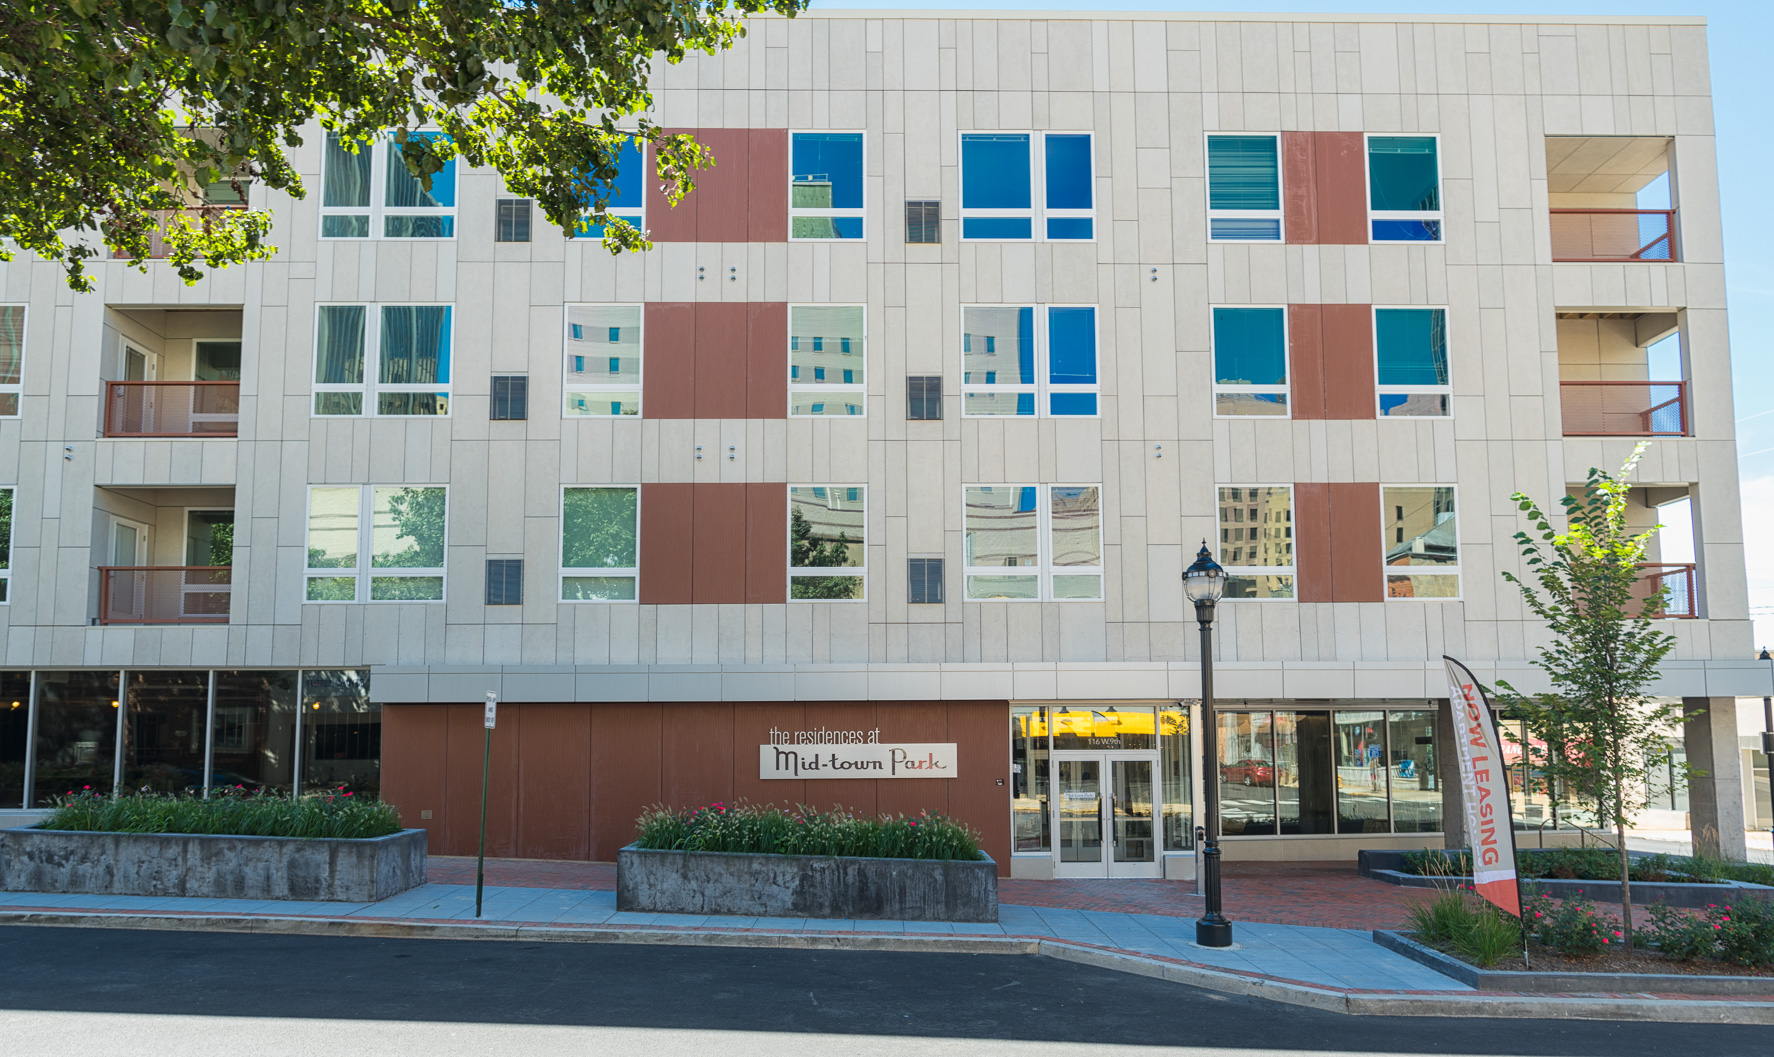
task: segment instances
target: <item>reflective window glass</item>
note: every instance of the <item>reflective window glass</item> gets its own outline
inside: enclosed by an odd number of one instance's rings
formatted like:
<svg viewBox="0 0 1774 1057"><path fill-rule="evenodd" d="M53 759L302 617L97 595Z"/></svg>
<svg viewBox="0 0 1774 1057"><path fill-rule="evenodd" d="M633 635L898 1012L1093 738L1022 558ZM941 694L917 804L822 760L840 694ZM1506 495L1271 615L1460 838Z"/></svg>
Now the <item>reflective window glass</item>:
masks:
<svg viewBox="0 0 1774 1057"><path fill-rule="evenodd" d="M56 798L76 793L111 794L114 790L119 699L118 671L41 671L37 673L37 710L32 807L53 807Z"/></svg>
<svg viewBox="0 0 1774 1057"><path fill-rule="evenodd" d="M1442 831L1442 791L1438 769L1435 712L1430 710L1414 711L1395 710L1388 713L1389 733L1389 777L1395 833L1429 833Z"/></svg>
<svg viewBox="0 0 1774 1057"><path fill-rule="evenodd" d="M27 671L0 671L0 809L15 809L24 807L26 761L29 755L28 730L30 707L30 677Z"/></svg>
<svg viewBox="0 0 1774 1057"><path fill-rule="evenodd" d="M1030 138L1027 134L992 133L969 133L962 136L962 209L1027 209L1031 207ZM1026 221L1023 237L1028 237Z"/></svg>
<svg viewBox="0 0 1774 1057"><path fill-rule="evenodd" d="M130 670L123 762L123 790L127 792L168 794L203 791L208 717L209 673L205 671Z"/></svg>
<svg viewBox="0 0 1774 1057"><path fill-rule="evenodd" d="M1194 819L1192 797L1192 769L1194 754L1191 747L1190 709L1160 709L1158 718L1162 816L1163 846L1165 851L1185 851L1194 849Z"/></svg>
<svg viewBox="0 0 1774 1057"><path fill-rule="evenodd" d="M865 488L846 486L791 486L788 490L790 510L788 549L790 599L859 600L864 598L866 574L862 573L867 553L865 531L866 511ZM845 569L843 575L815 571L827 569Z"/></svg>
<svg viewBox="0 0 1774 1057"><path fill-rule="evenodd" d="M213 735L212 786L290 792L294 778L296 692L296 672L289 670L221 670L216 672L216 704Z"/></svg>
<svg viewBox="0 0 1774 1057"><path fill-rule="evenodd" d="M1389 598L1453 598L1459 596L1458 528L1453 487L1384 487L1382 494Z"/></svg>
<svg viewBox="0 0 1774 1057"><path fill-rule="evenodd" d="M1098 706L1071 705L1054 707L1051 712L1053 745L1054 750L1088 750L1092 749L1151 750L1157 748L1157 728L1154 709L1103 704Z"/></svg>
<svg viewBox="0 0 1774 1057"><path fill-rule="evenodd" d="M1338 711L1333 714L1333 735L1336 760L1337 833L1383 833L1391 831L1388 813L1387 721L1384 711Z"/></svg>
<svg viewBox="0 0 1774 1057"><path fill-rule="evenodd" d="M1017 852L1049 851L1051 847L1050 784L1050 761L1048 732L1045 709L1038 706L1013 706L1011 712L1011 785L1013 850Z"/></svg>
<svg viewBox="0 0 1774 1057"><path fill-rule="evenodd" d="M1276 770L1272 718L1268 711L1221 713L1217 715L1216 745L1219 769L1221 830L1227 836L1272 835L1276 832L1275 797Z"/></svg>
<svg viewBox="0 0 1774 1057"><path fill-rule="evenodd" d="M306 670L302 677L302 735L300 780L303 791L329 791L379 799L380 790L381 705L369 700L369 672L362 670Z"/></svg>

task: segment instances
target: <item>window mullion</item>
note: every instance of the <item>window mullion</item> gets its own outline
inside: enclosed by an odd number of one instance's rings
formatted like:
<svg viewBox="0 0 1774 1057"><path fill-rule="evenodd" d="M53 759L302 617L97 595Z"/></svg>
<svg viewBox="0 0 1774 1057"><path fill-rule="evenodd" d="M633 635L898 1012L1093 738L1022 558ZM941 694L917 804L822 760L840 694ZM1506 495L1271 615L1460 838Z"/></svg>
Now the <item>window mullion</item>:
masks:
<svg viewBox="0 0 1774 1057"><path fill-rule="evenodd" d="M361 485L359 489L358 551L357 570L358 577L357 592L354 601L365 602L370 598L369 583L373 544L373 485Z"/></svg>

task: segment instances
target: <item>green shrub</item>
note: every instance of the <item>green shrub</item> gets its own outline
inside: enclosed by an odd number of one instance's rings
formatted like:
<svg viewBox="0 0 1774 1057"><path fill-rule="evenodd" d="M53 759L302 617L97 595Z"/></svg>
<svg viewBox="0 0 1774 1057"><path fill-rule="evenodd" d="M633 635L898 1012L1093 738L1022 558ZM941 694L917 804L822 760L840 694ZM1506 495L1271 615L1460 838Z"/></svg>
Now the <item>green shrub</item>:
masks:
<svg viewBox="0 0 1774 1057"><path fill-rule="evenodd" d="M1671 957L1704 960L1721 960L1732 964L1754 967L1774 966L1774 905L1751 898L1741 900L1731 905L1711 906L1699 912L1689 912L1654 905L1650 910L1652 921L1642 932L1646 940Z"/></svg>
<svg viewBox="0 0 1774 1057"><path fill-rule="evenodd" d="M1577 957L1597 953L1623 940L1623 933L1617 920L1597 911L1593 903L1579 893L1559 900L1553 900L1542 894L1533 895L1524 909L1531 934L1536 941L1570 956Z"/></svg>
<svg viewBox="0 0 1774 1057"><path fill-rule="evenodd" d="M87 791L58 798L56 809L36 828L53 830L141 833L162 833L353 839L380 837L401 831L401 819L393 806L343 790L306 795L296 798L238 788L213 790L210 798L156 793L109 796Z"/></svg>
<svg viewBox="0 0 1774 1057"><path fill-rule="evenodd" d="M1703 857L1671 856L1662 853L1629 859L1630 878L1637 882L1718 883L1729 880L1774 886L1774 864L1714 860ZM1618 853L1608 848L1562 848L1521 852L1518 858L1523 879L1562 879L1612 881L1619 880ZM1403 855L1402 872L1425 876L1471 876L1471 860L1468 850L1429 850L1407 852Z"/></svg>
<svg viewBox="0 0 1774 1057"><path fill-rule="evenodd" d="M639 817L637 845L645 849L976 861L981 856L976 833L957 821L925 811L916 816L860 816L838 808L823 813L803 805L789 811L771 805L717 804L688 810L654 807Z"/></svg>
<svg viewBox="0 0 1774 1057"><path fill-rule="evenodd" d="M1450 889L1408 909L1407 918L1411 930L1419 941L1452 950L1486 969L1520 948L1520 921L1488 903L1469 895L1467 890Z"/></svg>

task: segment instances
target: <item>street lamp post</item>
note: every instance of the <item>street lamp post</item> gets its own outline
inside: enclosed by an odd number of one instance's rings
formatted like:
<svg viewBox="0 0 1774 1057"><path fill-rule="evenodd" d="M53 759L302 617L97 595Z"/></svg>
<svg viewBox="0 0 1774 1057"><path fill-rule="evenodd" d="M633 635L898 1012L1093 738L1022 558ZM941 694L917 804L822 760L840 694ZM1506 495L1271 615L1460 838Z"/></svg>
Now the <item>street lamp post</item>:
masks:
<svg viewBox="0 0 1774 1057"><path fill-rule="evenodd" d="M1195 561L1183 574L1185 595L1195 606L1200 635L1204 811L1201 868L1205 881L1205 913L1197 922L1196 943L1204 947L1223 948L1233 946L1233 926L1221 912L1220 834L1219 786L1217 768L1216 723L1213 711L1212 653L1211 627L1217 603L1223 594L1226 578L1223 568L1215 562L1204 541Z"/></svg>

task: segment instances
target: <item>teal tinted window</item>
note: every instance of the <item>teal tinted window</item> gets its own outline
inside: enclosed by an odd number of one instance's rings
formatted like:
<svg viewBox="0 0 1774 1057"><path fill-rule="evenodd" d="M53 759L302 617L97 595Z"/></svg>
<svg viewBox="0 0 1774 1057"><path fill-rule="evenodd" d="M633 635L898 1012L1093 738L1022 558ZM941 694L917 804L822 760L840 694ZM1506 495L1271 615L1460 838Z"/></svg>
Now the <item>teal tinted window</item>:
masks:
<svg viewBox="0 0 1774 1057"><path fill-rule="evenodd" d="M1276 136L1210 136L1208 142L1209 204L1211 209L1240 210L1275 210L1280 208L1279 168Z"/></svg>
<svg viewBox="0 0 1774 1057"><path fill-rule="evenodd" d="M962 135L962 208L1027 209L1031 206L1030 138L1027 134L978 133ZM1028 237L1028 220L1023 220L1020 236L1005 235L1000 237Z"/></svg>
<svg viewBox="0 0 1774 1057"><path fill-rule="evenodd" d="M1432 137L1373 136L1368 141L1370 208L1376 211L1436 211L1441 210L1436 140Z"/></svg>
<svg viewBox="0 0 1774 1057"><path fill-rule="evenodd" d="M1049 325L1049 360L1050 382L1054 384L1094 384L1097 380L1095 309L1087 307L1053 307L1048 309Z"/></svg>
<svg viewBox="0 0 1774 1057"><path fill-rule="evenodd" d="M1224 385L1282 385L1287 383L1284 310L1279 308L1215 308L1213 315L1213 339L1216 383Z"/></svg>
<svg viewBox="0 0 1774 1057"><path fill-rule="evenodd" d="M1379 384L1383 386L1442 386L1449 385L1445 309L1377 309L1375 315L1376 355Z"/></svg>

